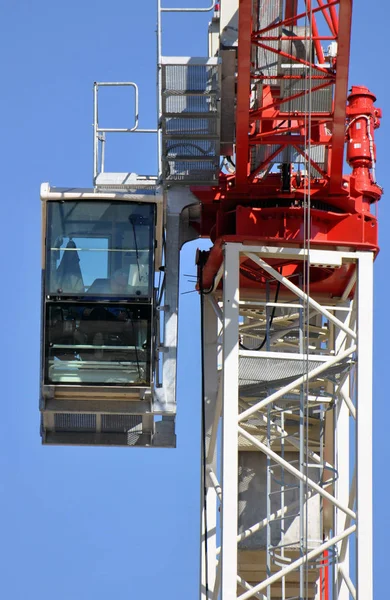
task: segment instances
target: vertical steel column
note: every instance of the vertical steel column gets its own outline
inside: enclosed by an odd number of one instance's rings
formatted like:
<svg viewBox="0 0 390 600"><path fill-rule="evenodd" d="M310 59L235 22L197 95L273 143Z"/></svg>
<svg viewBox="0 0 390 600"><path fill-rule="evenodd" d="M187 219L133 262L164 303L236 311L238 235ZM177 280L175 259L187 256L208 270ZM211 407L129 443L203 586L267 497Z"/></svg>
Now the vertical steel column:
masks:
<svg viewBox="0 0 390 600"><path fill-rule="evenodd" d="M357 470L357 551L356 573L357 593L357 600L373 600L372 514L372 365L373 315L373 253L366 253L360 252L358 260L357 299L358 303L357 328L358 336L357 396L356 452Z"/></svg>
<svg viewBox="0 0 390 600"><path fill-rule="evenodd" d="M236 128L236 184L239 186L244 186L248 184L249 167L249 121L250 97L251 67L251 44L252 22L252 4L251 0L239 0L239 41L238 45L237 68L238 75L237 86Z"/></svg>
<svg viewBox="0 0 390 600"><path fill-rule="evenodd" d="M215 414L218 409L217 404L218 384L217 351L218 320L212 305L204 298L203 314L204 318L203 328L204 356L203 374L205 386L205 397L201 399L204 404L204 421L206 441L201 453L203 460L201 467L202 471L201 482L201 585L200 596L201 600L209 600L212 596L215 582L217 510L217 494L207 472L208 467L216 471L216 449L209 455L210 440L215 422ZM204 482L207 487L206 498L206 508L204 504ZM204 479L204 470L206 470L206 483ZM207 595L206 586L208 590Z"/></svg>
<svg viewBox="0 0 390 600"><path fill-rule="evenodd" d="M272 513L271 507L272 493L272 466L270 457L266 456L266 513L267 517L266 540L266 576L270 577L272 573L271 552L271 522L270 518ZM269 308L270 296L269 283L267 280L266 287L266 302L267 304L265 308L266 330L266 342L265 347L266 351L270 351L270 327ZM267 446L271 448L271 406L267 406ZM267 587L267 600L271 600L271 587Z"/></svg>
<svg viewBox="0 0 390 600"><path fill-rule="evenodd" d="M224 255L223 306L223 364L222 381L223 389L222 432L222 509L221 514L222 520L221 587L221 600L235 600L237 596L237 534L238 488L237 478L238 468L238 434L237 430L238 410L239 342L239 255L237 245L226 243Z"/></svg>
<svg viewBox="0 0 390 600"><path fill-rule="evenodd" d="M332 19L335 30L339 27L343 34L338 37L337 65L335 87L331 161L330 166L330 189L331 193L339 193L342 184L343 162L345 138L345 120L348 89L349 60L350 52L351 25L352 15L352 0L341 0L339 7L339 15L337 23Z"/></svg>
<svg viewBox="0 0 390 600"><path fill-rule="evenodd" d="M343 392L349 395L350 376L348 375L340 389L337 398L337 402L335 414L336 425L335 432L335 442L336 446L335 450L336 466L338 476L336 484L336 495L339 501L347 506L349 504L350 492L350 462L349 458L350 450L350 436L349 432L350 422L350 412L348 407L343 398ZM337 565L334 570L334 578L335 592L337 595L337 600L350 600L349 591L344 580L341 576ZM347 527L346 515L335 509L335 529L337 535L342 533ZM340 331L335 340L335 353L344 351L347 346L348 339L345 333ZM335 316L346 323L346 325L351 326L351 313L340 311L336 311ZM344 571L349 575L349 544L348 544L341 564ZM327 477L331 475L329 472L325 472Z"/></svg>
<svg viewBox="0 0 390 600"><path fill-rule="evenodd" d="M176 413L176 374L177 352L178 320L179 284L180 247L186 240L186 232L181 226L181 215L184 208L193 204L197 204L197 201L188 188L181 188L173 187L165 191L164 197L166 216L166 235L168 242L165 248L165 275L164 314L164 335L162 351L163 362L162 369L162 387L153 389L153 399L155 410Z"/></svg>
<svg viewBox="0 0 390 600"><path fill-rule="evenodd" d="M309 461L306 455L305 436L305 400L308 401L306 397L306 387L303 382L300 387L299 396L299 469L304 476L305 474L305 464ZM305 333L309 336L309 322L305 322L308 315L308 311L307 302L302 298L300 303L301 307L299 310L299 351L302 356L303 366L303 372L305 372L307 367L304 356L308 351L308 340L306 340ZM299 539L300 557L304 557L308 550L305 546L305 529L305 498L307 490L307 486L303 480L299 480ZM299 592L300 598L304 598L305 588L304 589L306 564L304 562L299 569ZM299 287L303 290L303 277L299 276Z"/></svg>

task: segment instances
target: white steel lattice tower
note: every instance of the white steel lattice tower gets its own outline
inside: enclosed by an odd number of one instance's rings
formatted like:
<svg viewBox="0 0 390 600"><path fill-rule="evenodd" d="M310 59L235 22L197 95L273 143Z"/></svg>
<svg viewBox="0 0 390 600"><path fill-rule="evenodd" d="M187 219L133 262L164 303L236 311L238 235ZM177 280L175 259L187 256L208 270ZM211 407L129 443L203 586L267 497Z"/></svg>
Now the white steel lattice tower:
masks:
<svg viewBox="0 0 390 600"><path fill-rule="evenodd" d="M203 307L206 448L204 469L207 493L202 513L202 576L201 597L224 600L256 598L267 599L328 599L328 579L334 599L372 599L372 505L371 492L372 470L371 432L372 424L372 279L373 253L256 246L228 243L224 246L224 263L219 272L222 288L203 295ZM334 270L351 265L342 296L321 301L302 291L302 286L285 277L273 265L287 259L304 262L309 269L321 265ZM255 297L239 286L240 263L249 258L278 283L276 295L267 288L262 297Z"/></svg>

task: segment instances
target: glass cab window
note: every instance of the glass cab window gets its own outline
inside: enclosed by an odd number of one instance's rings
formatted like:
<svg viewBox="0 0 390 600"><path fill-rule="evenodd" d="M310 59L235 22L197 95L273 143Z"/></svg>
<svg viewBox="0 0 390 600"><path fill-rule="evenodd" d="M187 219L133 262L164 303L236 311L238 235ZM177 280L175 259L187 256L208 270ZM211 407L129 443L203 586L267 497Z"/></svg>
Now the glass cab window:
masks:
<svg viewBox="0 0 390 600"><path fill-rule="evenodd" d="M154 235L154 206L123 202L85 202L49 202L47 219L46 294L57 296L78 296L78 295L115 297L124 295L138 297L150 297L152 292Z"/></svg>
<svg viewBox="0 0 390 600"><path fill-rule="evenodd" d="M152 300L154 268L154 205L125 202L106 202L89 200L78 202L47 202L45 303L44 318L44 362L45 384L131 385L149 386L151 379Z"/></svg>
<svg viewBox="0 0 390 600"><path fill-rule="evenodd" d="M119 385L137 384L142 386L150 384L150 342L151 306L147 304L139 304L52 302L46 305L46 384L62 384Z"/></svg>

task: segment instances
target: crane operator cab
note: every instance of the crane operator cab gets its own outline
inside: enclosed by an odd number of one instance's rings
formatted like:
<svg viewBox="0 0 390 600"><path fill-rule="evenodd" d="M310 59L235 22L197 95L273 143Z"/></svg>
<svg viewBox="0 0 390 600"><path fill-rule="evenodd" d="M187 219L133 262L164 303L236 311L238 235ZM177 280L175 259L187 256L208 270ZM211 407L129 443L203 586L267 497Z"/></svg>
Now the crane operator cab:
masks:
<svg viewBox="0 0 390 600"><path fill-rule="evenodd" d="M142 201L126 200L126 194L92 194L74 194L48 193L43 198L44 231L41 377L41 431L44 443L79 444L149 445L153 427L147 427L145 401L150 397L154 373L155 302L154 295L154 275L159 266L161 243L161 207L155 194L141 194Z"/></svg>

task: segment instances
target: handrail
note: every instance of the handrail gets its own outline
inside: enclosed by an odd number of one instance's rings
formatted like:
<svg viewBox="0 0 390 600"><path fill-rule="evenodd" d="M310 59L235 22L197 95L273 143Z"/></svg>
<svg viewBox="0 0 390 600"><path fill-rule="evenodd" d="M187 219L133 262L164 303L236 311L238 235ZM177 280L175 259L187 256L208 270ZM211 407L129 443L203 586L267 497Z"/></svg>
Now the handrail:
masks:
<svg viewBox="0 0 390 600"><path fill-rule="evenodd" d="M158 133L158 129L145 129L139 128L139 92L137 84L133 82L121 82L116 81L112 82L94 82L94 95L93 118L93 130L94 134L93 151L93 177L94 185L99 172L99 142L101 143L100 172L104 172L105 144L105 133ZM127 128L111 128L99 127L98 122L98 91L99 87L130 87L134 88L135 94L134 121L134 126Z"/></svg>
<svg viewBox="0 0 390 600"><path fill-rule="evenodd" d="M211 11L215 8L216 2L217 4L216 0L213 0L212 4L208 7L204 8L174 8L166 7L168 8L160 7L161 12L209 12Z"/></svg>

